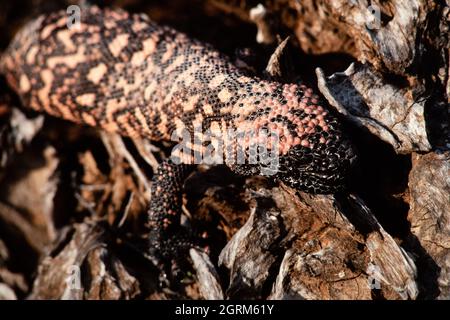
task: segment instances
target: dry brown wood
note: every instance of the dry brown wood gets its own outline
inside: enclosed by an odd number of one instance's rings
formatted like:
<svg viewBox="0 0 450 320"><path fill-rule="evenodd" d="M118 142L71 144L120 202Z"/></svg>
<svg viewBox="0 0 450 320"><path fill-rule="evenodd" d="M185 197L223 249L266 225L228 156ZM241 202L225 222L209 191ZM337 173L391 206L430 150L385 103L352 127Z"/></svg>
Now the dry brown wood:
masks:
<svg viewBox="0 0 450 320"><path fill-rule="evenodd" d="M423 264L423 269L428 271L423 273L424 285L428 290L427 298L433 298L437 296L441 299L450 299L450 153L447 151L439 154L431 153L425 155L413 154L413 167L410 173L409 184L411 195L410 210L408 214L408 219L411 224L411 237L409 241L410 245L418 251Z"/></svg>

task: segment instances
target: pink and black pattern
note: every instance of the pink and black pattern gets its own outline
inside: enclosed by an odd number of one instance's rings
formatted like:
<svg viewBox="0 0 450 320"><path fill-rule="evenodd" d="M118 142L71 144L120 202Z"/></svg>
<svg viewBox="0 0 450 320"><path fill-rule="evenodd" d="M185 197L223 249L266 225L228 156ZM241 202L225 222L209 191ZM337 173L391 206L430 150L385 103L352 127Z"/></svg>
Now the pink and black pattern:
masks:
<svg viewBox="0 0 450 320"><path fill-rule="evenodd" d="M144 15L131 14L119 9L102 9L93 6L82 8L80 26L67 28L68 16L64 11L40 17L25 26L17 35L0 61L0 70L13 90L17 93L24 105L54 116L120 133L127 136L159 140L170 140L173 133L198 128L209 130L219 136L224 136L229 129L247 131L265 129L278 135L279 168L274 177L297 189L315 193L333 193L343 188L345 178L355 158L353 147L342 131L338 121L321 98L304 85L279 83L250 76L232 64L228 58L210 46L193 39L168 27L160 26L151 21ZM162 232L168 220L173 227L179 214L168 213L178 209L179 201L171 192L177 193L182 174L172 174L164 169L154 181L153 189L163 188L164 192L156 192L152 198L150 222L154 225L153 239L168 239ZM230 164L231 169L240 174L249 175L263 174L261 164ZM225 140L225 148L235 150L238 142ZM191 145L194 151L202 152L206 145ZM257 142L250 138L243 145L247 149ZM186 163L192 163L191 159L182 159Z"/></svg>

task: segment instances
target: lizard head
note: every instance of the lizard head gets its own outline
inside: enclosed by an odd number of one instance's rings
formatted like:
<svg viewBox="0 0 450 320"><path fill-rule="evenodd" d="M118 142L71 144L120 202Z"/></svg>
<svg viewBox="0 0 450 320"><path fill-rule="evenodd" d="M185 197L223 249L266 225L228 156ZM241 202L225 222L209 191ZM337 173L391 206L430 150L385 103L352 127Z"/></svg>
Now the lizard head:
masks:
<svg viewBox="0 0 450 320"><path fill-rule="evenodd" d="M241 127L245 130L251 128L256 132L247 142L242 144L247 152L247 160L253 160L241 165L231 166L236 173L246 175L261 175L270 176L283 182L287 185L295 189L317 194L325 194L334 193L344 188L346 178L356 159L356 152L351 142L342 130L338 120L324 101L303 85L279 85L272 96L257 105L263 105L250 115L245 115L241 120ZM265 130L267 139L260 139L259 134L261 130ZM271 151L261 155L259 151ZM262 141L263 147L258 149ZM250 155L252 147L254 155Z"/></svg>

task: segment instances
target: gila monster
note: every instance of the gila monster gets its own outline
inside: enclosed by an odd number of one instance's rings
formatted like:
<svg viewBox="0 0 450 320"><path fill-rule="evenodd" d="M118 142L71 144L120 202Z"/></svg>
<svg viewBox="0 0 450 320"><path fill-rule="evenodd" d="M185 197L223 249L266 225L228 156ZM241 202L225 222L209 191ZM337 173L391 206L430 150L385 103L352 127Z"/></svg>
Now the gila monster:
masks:
<svg viewBox="0 0 450 320"><path fill-rule="evenodd" d="M82 7L80 25L68 28L68 15L64 11L43 15L32 21L19 31L2 57L0 63L0 72L24 105L38 111L78 123L85 124L131 137L138 137L158 141L172 139L174 133L185 131L192 133L198 128L214 132L216 136L226 137L228 129L244 131L264 129L277 134L278 169L273 177L296 189L314 193L335 193L343 188L345 178L356 157L353 147L337 119L324 101L309 88L302 84L287 84L266 80L248 74L234 65L229 58L212 47L166 26L160 26L142 14L130 14L120 9L101 9L95 6ZM149 211L151 251L166 257L189 245L188 235L174 236L184 231L180 228L181 184L193 169L191 156L181 154L180 159L184 164L175 164L169 160L153 176L152 197ZM243 175L267 175L261 163L245 163L235 164L225 161L234 172ZM258 135L251 135L241 142L224 138L224 148L236 152L238 146L247 150L259 141ZM205 150L205 144L189 144L193 151ZM275 145L266 142L269 149Z"/></svg>

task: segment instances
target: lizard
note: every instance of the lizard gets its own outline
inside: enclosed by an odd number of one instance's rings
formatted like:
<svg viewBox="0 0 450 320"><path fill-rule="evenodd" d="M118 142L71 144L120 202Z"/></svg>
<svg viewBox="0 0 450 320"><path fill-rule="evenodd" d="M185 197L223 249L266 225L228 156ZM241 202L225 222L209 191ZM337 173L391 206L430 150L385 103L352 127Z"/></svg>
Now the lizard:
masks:
<svg viewBox="0 0 450 320"><path fill-rule="evenodd" d="M233 64L230 58L209 45L167 26L162 26L149 19L146 14L131 14L124 10L87 6L82 8L80 24L70 28L68 14L64 11L42 15L26 24L16 35L0 59L0 72L25 107L73 122L96 127L130 137L137 137L154 141L172 141L174 135L186 132L195 136L197 129L213 132L215 137L222 138L223 147L235 156L242 149L244 164L226 158L225 163L236 173L242 175L267 175L267 163L257 162L249 163L251 147L261 143L277 157L277 170L270 175L294 189L316 194L336 193L345 187L345 179L357 159L356 151L340 122L326 101L302 83L283 83L263 79L245 72ZM192 154L180 153L174 159L163 162L152 178L151 202L149 206L150 252L167 259L192 246L188 236L180 226L182 187L184 181L195 168ZM239 141L229 138L230 129L248 134ZM188 147L197 152L204 152L208 145L191 143ZM263 129L276 137L264 140L256 132Z"/></svg>

